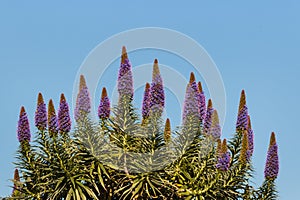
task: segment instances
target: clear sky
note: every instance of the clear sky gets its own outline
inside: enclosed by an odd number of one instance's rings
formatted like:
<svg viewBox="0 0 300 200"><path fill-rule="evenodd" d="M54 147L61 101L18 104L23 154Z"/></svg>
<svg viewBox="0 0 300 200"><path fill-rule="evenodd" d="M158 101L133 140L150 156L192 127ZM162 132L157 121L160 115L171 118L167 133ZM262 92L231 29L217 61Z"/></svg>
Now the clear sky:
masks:
<svg viewBox="0 0 300 200"><path fill-rule="evenodd" d="M178 3L174 1L141 1L133 0L122 3L116 1L112 3L96 1L78 1L42 3L38 1L15 1L0 1L0 85L1 89L0 108L0 153L1 157L0 166L0 196L9 195L11 191L9 179L13 177L15 154L18 147L18 142L16 136L16 128L20 107L24 105L29 115L31 123L33 122L36 100L38 92L42 92L46 100L53 98L57 105L60 93L64 92L68 100L71 101L74 78L80 65L91 50L98 44L112 35L129 29L150 26L169 28L179 31L193 38L206 49L218 67L223 79L227 96L227 112L225 124L223 128L223 137L230 137L234 131L239 96L241 89L245 89L250 114L255 135L254 166L256 171L253 181L259 186L263 179L263 172L270 133L275 130L279 147L280 169L277 185L280 193L280 199L296 199L299 195L299 147L298 118L300 97L299 88L300 63L298 59L300 50L300 2L296 0L278 1L272 0L258 1L188 1ZM151 62L156 57L164 64L171 66L175 64L173 60L161 59L159 52L144 56L142 61L138 54L134 54L130 57L133 65ZM112 71L111 78L112 83L116 80L116 71Z"/></svg>

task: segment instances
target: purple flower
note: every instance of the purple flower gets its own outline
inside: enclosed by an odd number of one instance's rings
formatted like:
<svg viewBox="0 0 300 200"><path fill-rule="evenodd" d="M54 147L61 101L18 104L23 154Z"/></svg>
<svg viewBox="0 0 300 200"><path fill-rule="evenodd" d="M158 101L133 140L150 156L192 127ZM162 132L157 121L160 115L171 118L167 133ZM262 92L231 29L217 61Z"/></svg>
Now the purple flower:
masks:
<svg viewBox="0 0 300 200"><path fill-rule="evenodd" d="M200 121L203 123L205 119L206 111L206 101L204 93L202 87L201 82L198 82L199 98L199 107L200 117Z"/></svg>
<svg viewBox="0 0 300 200"><path fill-rule="evenodd" d="M239 111L236 124L236 128L237 132L240 131L242 131L247 130L248 124L248 109L246 105L244 105L240 111Z"/></svg>
<svg viewBox="0 0 300 200"><path fill-rule="evenodd" d="M65 133L70 132L71 128L71 121L69 111L69 107L64 95L65 94L61 94L60 100L60 104L58 112L58 129L61 133Z"/></svg>
<svg viewBox="0 0 300 200"><path fill-rule="evenodd" d="M131 98L133 98L133 80L132 69L131 64L128 58L127 51L126 53L126 48L123 46L122 50L121 63L119 70L118 79L118 91L121 98L124 96L128 96Z"/></svg>
<svg viewBox="0 0 300 200"><path fill-rule="evenodd" d="M102 90L102 93L99 107L98 108L98 115L100 119L108 119L110 115L110 102L108 97L107 94L107 93L105 86Z"/></svg>
<svg viewBox="0 0 300 200"><path fill-rule="evenodd" d="M218 152L216 168L222 171L226 171L228 170L230 166L230 162L231 158L230 153L228 152L226 139L224 139L222 144L219 144L218 147L217 152ZM220 140L219 143L221 143Z"/></svg>
<svg viewBox="0 0 300 200"><path fill-rule="evenodd" d="M47 125L47 117L46 104L44 102L43 97L41 93L39 93L38 96L37 107L35 113L35 125L38 129L38 130L42 131L46 129Z"/></svg>
<svg viewBox="0 0 300 200"><path fill-rule="evenodd" d="M212 100L210 99L209 98L206 112L206 115L203 127L203 133L206 134L207 134L211 126L212 122L212 115L214 110L212 106Z"/></svg>
<svg viewBox="0 0 300 200"><path fill-rule="evenodd" d="M254 149L254 134L252 129L251 124L250 116L248 114L248 125L247 129L248 135L248 147L250 155L251 156L252 156Z"/></svg>
<svg viewBox="0 0 300 200"><path fill-rule="evenodd" d="M148 83L147 82L145 87L144 94L142 105L142 115L143 119L145 119L149 117L150 107L150 84Z"/></svg>
<svg viewBox="0 0 300 200"><path fill-rule="evenodd" d="M193 73L191 73L190 76L190 80L187 86L186 91L184 103L183 112L183 117L182 115L183 120L183 124L185 124L187 119L187 116L190 116L194 118L200 119L199 104L200 100L199 98L199 94L198 87L195 81L195 77Z"/></svg>
<svg viewBox="0 0 300 200"><path fill-rule="evenodd" d="M158 111L160 114L163 111L165 103L165 96L164 92L163 83L160 73L158 65L158 61L159 60L155 59L153 67L152 81L151 85L150 94L150 110L154 112Z"/></svg>
<svg viewBox="0 0 300 200"><path fill-rule="evenodd" d="M58 121L55 110L54 105L52 99L50 99L48 106L48 130L50 134L50 135L54 135L58 133Z"/></svg>
<svg viewBox="0 0 300 200"><path fill-rule="evenodd" d="M276 143L275 134L276 133L272 132L270 142L269 148L268 150L266 163L264 173L266 179L273 179L277 178L279 170L279 164L278 151L278 147Z"/></svg>
<svg viewBox="0 0 300 200"><path fill-rule="evenodd" d="M21 109L18 124L17 134L19 142L22 143L24 141L30 142L31 136L30 132L30 128L28 118L24 107L21 107Z"/></svg>
<svg viewBox="0 0 300 200"><path fill-rule="evenodd" d="M75 112L75 120L77 121L81 119L81 117L88 115L89 112L90 114L91 107L90 98L88 89L86 85L85 79L83 75L80 76L80 81L79 92L77 96L76 103Z"/></svg>
<svg viewBox="0 0 300 200"><path fill-rule="evenodd" d="M221 135L221 127L219 123L219 119L218 114L216 110L214 110L212 116L212 121L211 126L208 131L207 135L209 135L216 139L219 139Z"/></svg>

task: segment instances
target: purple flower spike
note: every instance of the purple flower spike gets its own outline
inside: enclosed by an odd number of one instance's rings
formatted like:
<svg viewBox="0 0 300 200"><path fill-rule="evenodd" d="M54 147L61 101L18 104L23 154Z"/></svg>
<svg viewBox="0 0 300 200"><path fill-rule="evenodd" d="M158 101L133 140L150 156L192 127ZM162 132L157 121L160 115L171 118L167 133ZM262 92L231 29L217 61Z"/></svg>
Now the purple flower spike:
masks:
<svg viewBox="0 0 300 200"><path fill-rule="evenodd" d="M144 94L142 105L142 115L143 119L145 119L149 117L150 107L150 84L148 83L147 82L145 87Z"/></svg>
<svg viewBox="0 0 300 200"><path fill-rule="evenodd" d="M118 80L118 91L121 98L124 96L128 96L131 98L133 98L133 82L132 67L127 54L126 49L123 45L122 49L121 62L121 64L119 69Z"/></svg>
<svg viewBox="0 0 300 200"><path fill-rule="evenodd" d="M191 116L200 119L199 104L200 100L199 98L199 94L198 87L195 81L195 77L193 73L190 74L190 79L186 89L185 99L184 101L183 114L182 119L183 117L183 125L184 123L185 125L187 116Z"/></svg>
<svg viewBox="0 0 300 200"><path fill-rule="evenodd" d="M44 131L46 129L47 125L47 116L46 103L45 105L43 97L41 93L39 93L38 96L37 107L35 113L35 126L39 129L37 130Z"/></svg>
<svg viewBox="0 0 300 200"><path fill-rule="evenodd" d="M88 115L88 112L89 114L91 109L91 105L89 93L85 80L85 79L83 75L81 75L80 78L79 92L77 96L75 111L75 120L78 121L82 118L81 117Z"/></svg>
<svg viewBox="0 0 300 200"><path fill-rule="evenodd" d="M150 99L150 110L155 111L153 112L157 111L161 114L163 110L165 105L165 96L164 92L163 83L160 73L158 65L158 61L159 60L155 59L153 67L152 81L151 85L150 94L151 94Z"/></svg>
<svg viewBox="0 0 300 200"><path fill-rule="evenodd" d="M268 150L266 163L264 173L266 179L273 179L277 178L279 170L279 164L278 151L278 147L276 143L275 134L276 133L272 132L270 142L269 148Z"/></svg>
<svg viewBox="0 0 300 200"><path fill-rule="evenodd" d="M226 139L224 139L222 144L219 150L218 151L217 161L218 161L216 165L216 168L222 171L226 171L228 170L230 166L230 162L231 158L230 153L228 152Z"/></svg>
<svg viewBox="0 0 300 200"><path fill-rule="evenodd" d="M219 123L219 119L218 114L216 110L214 110L212 116L212 121L211 126L208 131L208 135L211 135L213 138L218 139L220 138L221 134L221 127Z"/></svg>
<svg viewBox="0 0 300 200"><path fill-rule="evenodd" d="M246 105L244 105L240 111L239 111L237 120L236 127L237 132L240 131L242 131L247 130L248 124L248 109Z"/></svg>
<svg viewBox="0 0 300 200"><path fill-rule="evenodd" d="M24 141L30 142L31 136L30 132L30 128L28 118L24 107L21 107L21 109L18 124L17 134L19 142L22 143Z"/></svg>
<svg viewBox="0 0 300 200"><path fill-rule="evenodd" d="M199 107L200 117L200 121L203 123L205 119L206 111L206 101L205 96L203 91L201 82L198 82L199 98Z"/></svg>
<svg viewBox="0 0 300 200"><path fill-rule="evenodd" d="M69 111L69 107L64 95L65 94L61 94L60 100L60 104L58 112L58 129L60 132L61 133L66 133L70 132L71 128L71 121Z"/></svg>
<svg viewBox="0 0 300 200"><path fill-rule="evenodd" d="M52 99L50 99L48 106L48 130L51 136L54 135L58 133L58 121L55 110L54 105Z"/></svg>
<svg viewBox="0 0 300 200"><path fill-rule="evenodd" d="M248 148L250 155L251 156L252 156L254 149L254 134L252 129L251 124L250 116L248 114L248 126L247 130L248 134Z"/></svg>
<svg viewBox="0 0 300 200"><path fill-rule="evenodd" d="M211 126L212 122L212 116L214 109L213 110L212 100L210 99L209 98L207 108L206 115L203 128L203 133L206 134L207 134Z"/></svg>
<svg viewBox="0 0 300 200"><path fill-rule="evenodd" d="M109 99L107 95L107 91L105 87L102 89L102 93L99 107L98 108L98 115L100 119L108 119L110 115L110 103Z"/></svg>

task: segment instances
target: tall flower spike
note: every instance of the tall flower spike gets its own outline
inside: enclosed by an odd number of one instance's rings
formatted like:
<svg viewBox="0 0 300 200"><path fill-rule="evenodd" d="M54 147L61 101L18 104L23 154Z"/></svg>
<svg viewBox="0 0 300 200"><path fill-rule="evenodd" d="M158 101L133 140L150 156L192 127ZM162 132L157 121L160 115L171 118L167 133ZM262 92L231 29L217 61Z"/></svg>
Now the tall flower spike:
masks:
<svg viewBox="0 0 300 200"><path fill-rule="evenodd" d="M221 127L219 123L219 119L218 115L217 110L214 110L211 118L211 126L208 131L208 135L212 136L215 140L216 139L220 138L221 134Z"/></svg>
<svg viewBox="0 0 300 200"><path fill-rule="evenodd" d="M165 142L169 142L171 138L171 130L170 121L168 117L165 124L164 134L164 138Z"/></svg>
<svg viewBox="0 0 300 200"><path fill-rule="evenodd" d="M254 134L252 129L251 124L250 116L248 114L248 126L247 128L248 138L249 152L251 156L252 156L254 149Z"/></svg>
<svg viewBox="0 0 300 200"><path fill-rule="evenodd" d="M50 99L48 105L48 129L50 136L56 135L58 132L58 121L55 110L54 105L52 99Z"/></svg>
<svg viewBox="0 0 300 200"><path fill-rule="evenodd" d="M106 119L108 119L110 115L110 101L108 97L106 88L104 87L103 86L101 97L100 104L98 108L98 117L103 120Z"/></svg>
<svg viewBox="0 0 300 200"><path fill-rule="evenodd" d="M150 98L151 98L150 94L151 96L150 91L150 84L148 83L147 82L145 87L144 94L142 105L142 115L143 119L145 119L149 117L150 107Z"/></svg>
<svg viewBox="0 0 300 200"><path fill-rule="evenodd" d="M17 197L17 196L19 192L20 188L17 183L18 182L20 182L19 172L18 169L15 169L14 174L14 179L15 183L14 184L12 193L12 197Z"/></svg>
<svg viewBox="0 0 300 200"><path fill-rule="evenodd" d="M44 131L46 129L47 125L47 118L46 103L45 105L43 97L41 93L38 94L37 107L35 113L35 126L39 129L37 130Z"/></svg>
<svg viewBox="0 0 300 200"><path fill-rule="evenodd" d="M212 122L212 116L214 109L213 110L212 100L210 99L209 98L207 106L206 115L203 128L203 133L206 134L207 134L211 126Z"/></svg>
<svg viewBox="0 0 300 200"><path fill-rule="evenodd" d="M60 132L61 133L66 133L70 132L71 128L71 121L69 111L69 107L65 97L63 93L62 95L61 93L60 102L58 113L58 129Z"/></svg>
<svg viewBox="0 0 300 200"><path fill-rule="evenodd" d="M195 81L195 77L193 71L190 75L190 79L188 84L186 88L185 100L184 101L183 114L182 119L183 117L183 125L184 123L185 125L187 116L192 116L190 117L200 119L199 104L199 92L197 84Z"/></svg>
<svg viewBox="0 0 300 200"><path fill-rule="evenodd" d="M118 83L117 81L119 96L121 98L126 97L126 96L132 99L133 97L133 82L132 67L130 62L128 58L127 52L125 46L123 46L122 49L121 62L119 70L118 79Z"/></svg>
<svg viewBox="0 0 300 200"><path fill-rule="evenodd" d="M153 67L152 81L151 85L150 94L150 110L152 110L154 112L159 111L157 112L162 113L163 110L165 105L165 95L163 86L163 82L161 77L158 65L158 61L159 60L155 59Z"/></svg>
<svg viewBox="0 0 300 200"><path fill-rule="evenodd" d="M222 151L222 143L221 139L218 139L217 142L216 152L218 156L221 155Z"/></svg>
<svg viewBox="0 0 300 200"><path fill-rule="evenodd" d="M198 82L199 98L199 105L200 119L201 123L203 123L205 119L206 111L206 101L205 96L203 91L201 82Z"/></svg>
<svg viewBox="0 0 300 200"><path fill-rule="evenodd" d="M80 76L79 91L76 101L76 105L74 113L75 117L75 120L78 121L83 117L89 114L91 109L91 105L89 93L84 76L82 75Z"/></svg>
<svg viewBox="0 0 300 200"><path fill-rule="evenodd" d="M221 145L221 140L219 145L221 146L219 151L220 151L220 153L218 157L218 161L216 165L216 168L223 171L227 171L229 169L231 156L230 155L230 154L227 149L227 144L226 139L224 139L222 144Z"/></svg>
<svg viewBox="0 0 300 200"><path fill-rule="evenodd" d="M242 146L240 154L239 160L242 165L246 165L246 162L247 164L250 158L249 152L248 149L249 144L248 141L248 136L247 131L244 131L243 134L242 142Z"/></svg>
<svg viewBox="0 0 300 200"><path fill-rule="evenodd" d="M248 124L248 109L246 105L244 105L242 109L239 111L236 124L236 130L237 132L247 130Z"/></svg>
<svg viewBox="0 0 300 200"><path fill-rule="evenodd" d="M276 179L278 175L279 171L279 163L278 152L278 148L275 137L275 133L273 131L271 135L269 148L268 150L266 163L264 173L266 179Z"/></svg>
<svg viewBox="0 0 300 200"><path fill-rule="evenodd" d="M25 142L30 142L31 136L30 132L30 128L28 118L24 107L21 107L20 114L18 122L18 126L17 133L18 139L20 143Z"/></svg>
<svg viewBox="0 0 300 200"><path fill-rule="evenodd" d="M237 132L241 132L245 130L247 130L248 124L248 109L246 103L246 99L245 92L246 91L242 90L240 100L238 113L236 125L236 130Z"/></svg>
<svg viewBox="0 0 300 200"><path fill-rule="evenodd" d="M239 111L243 109L242 108L246 105L246 97L245 92L243 89L241 92L239 106Z"/></svg>

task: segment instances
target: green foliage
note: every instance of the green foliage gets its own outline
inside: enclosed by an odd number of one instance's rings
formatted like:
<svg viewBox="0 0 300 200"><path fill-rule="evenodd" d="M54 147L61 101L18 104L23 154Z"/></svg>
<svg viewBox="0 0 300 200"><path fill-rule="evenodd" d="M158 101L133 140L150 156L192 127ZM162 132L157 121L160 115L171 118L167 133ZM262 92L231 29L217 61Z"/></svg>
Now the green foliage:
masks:
<svg viewBox="0 0 300 200"><path fill-rule="evenodd" d="M227 147L223 145L222 149L229 150L231 158L229 170L222 170L216 167L220 150L217 146L218 142L210 135L203 134L199 119L191 114L186 116L185 123L170 134L168 141L164 141L164 126L161 112L152 112L141 124L136 110L133 106L131 97L123 96L119 101L118 105L113 109L113 115L108 119L100 119L98 123L93 122L88 114L83 115L77 122L74 132L70 133L51 134L47 130L37 131L34 143L22 142L18 150L16 166L21 170L20 181L14 180L15 189L11 199L48 199L52 200L61 199L83 200L88 199L130 200L137 199L184 199L189 200L220 199L224 200L247 199L276 199L277 195L274 180L267 179L259 189L254 189L250 183L253 172L251 157L246 157L248 141L243 136L243 132L238 130L229 142Z"/></svg>

